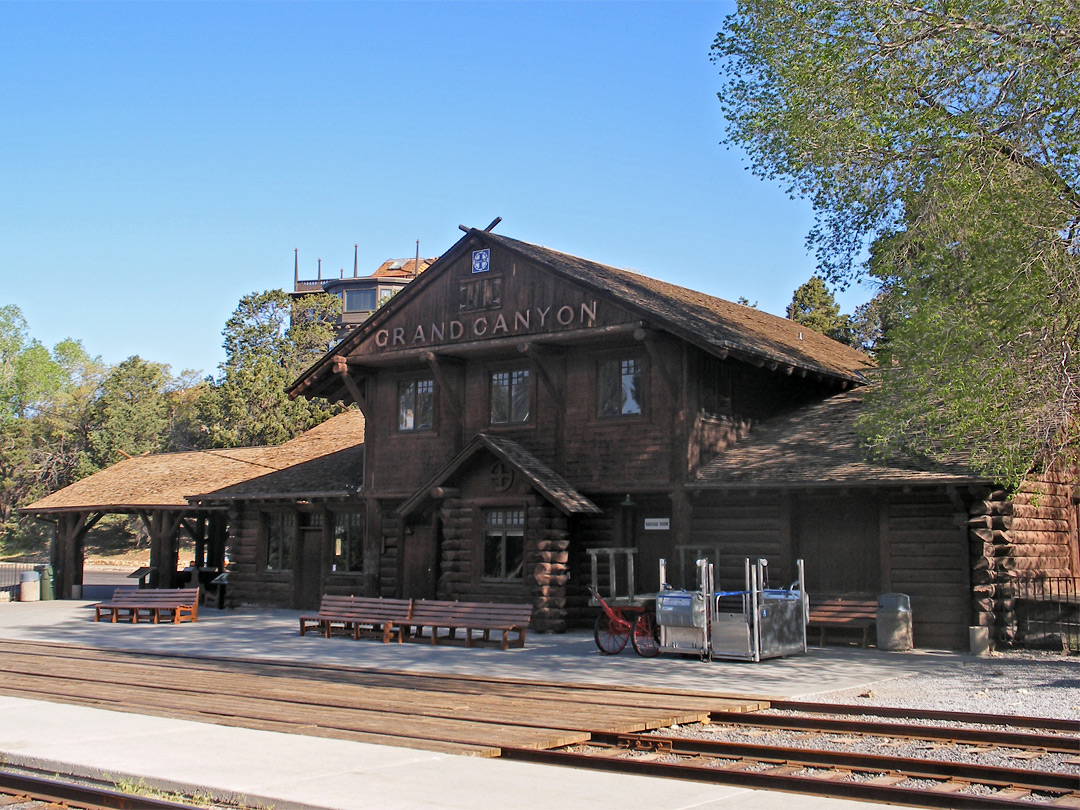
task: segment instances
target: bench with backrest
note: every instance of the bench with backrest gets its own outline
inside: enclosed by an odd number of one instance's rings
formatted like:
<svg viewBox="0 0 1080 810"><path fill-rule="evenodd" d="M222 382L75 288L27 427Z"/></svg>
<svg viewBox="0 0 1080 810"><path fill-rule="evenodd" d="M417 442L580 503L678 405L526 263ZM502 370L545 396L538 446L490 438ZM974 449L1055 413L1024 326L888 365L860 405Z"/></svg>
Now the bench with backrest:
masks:
<svg viewBox="0 0 1080 810"><path fill-rule="evenodd" d="M819 632L819 646L824 646L827 630L847 630L862 631L862 647L868 647L871 628L876 631L877 603L876 598L842 597L810 597L808 631L816 628Z"/></svg>
<svg viewBox="0 0 1080 810"><path fill-rule="evenodd" d="M186 621L197 621L199 598L199 588L158 589L117 588L111 599L95 605L95 621L100 621L103 615L108 615L113 624L123 617L135 624L144 619L156 624L163 620L175 623Z"/></svg>
<svg viewBox="0 0 1080 810"><path fill-rule="evenodd" d="M414 600L405 632L407 637L423 639L425 627L429 630L429 640L432 645L440 642L439 630L447 630L447 635L442 638L456 639L458 630L463 630L465 646L472 647L475 641L489 642L491 633L500 634L499 647L505 651L509 646L524 647L527 629L531 619L532 608L529 604L500 603L455 602L432 600ZM517 633L517 638L511 643L509 633ZM478 631L481 635L479 639L473 637Z"/></svg>
<svg viewBox="0 0 1080 810"><path fill-rule="evenodd" d="M394 635L401 642L401 628L408 620L412 600L346 596L324 595L317 613L301 615L299 635L304 636L309 629L317 629L329 639L337 627L357 640L362 636L381 639L385 644Z"/></svg>

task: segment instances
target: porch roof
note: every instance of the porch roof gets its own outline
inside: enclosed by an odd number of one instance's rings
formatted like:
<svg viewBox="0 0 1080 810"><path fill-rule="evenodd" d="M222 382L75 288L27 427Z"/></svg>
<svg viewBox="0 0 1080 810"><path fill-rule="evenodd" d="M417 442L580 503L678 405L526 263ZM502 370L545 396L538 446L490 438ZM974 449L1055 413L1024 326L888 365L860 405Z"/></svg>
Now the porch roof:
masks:
<svg viewBox="0 0 1080 810"><path fill-rule="evenodd" d="M505 437L478 433L466 447L445 465L427 482L397 508L398 513L404 516L418 508L430 495L432 488L442 485L468 460L484 448L497 458L512 467L527 479L529 483L549 501L566 514L598 514L601 509L580 493L561 476L538 459L518 443Z"/></svg>

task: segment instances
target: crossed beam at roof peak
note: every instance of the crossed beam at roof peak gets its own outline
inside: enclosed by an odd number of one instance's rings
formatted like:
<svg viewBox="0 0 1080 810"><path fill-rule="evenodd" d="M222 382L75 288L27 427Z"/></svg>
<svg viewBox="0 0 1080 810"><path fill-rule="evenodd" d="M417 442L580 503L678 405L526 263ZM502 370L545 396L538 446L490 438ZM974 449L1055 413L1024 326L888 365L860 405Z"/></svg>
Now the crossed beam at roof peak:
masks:
<svg viewBox="0 0 1080 810"><path fill-rule="evenodd" d="M502 220L502 216L498 216L482 231L489 234ZM468 234L472 229L462 224L459 224L459 229Z"/></svg>

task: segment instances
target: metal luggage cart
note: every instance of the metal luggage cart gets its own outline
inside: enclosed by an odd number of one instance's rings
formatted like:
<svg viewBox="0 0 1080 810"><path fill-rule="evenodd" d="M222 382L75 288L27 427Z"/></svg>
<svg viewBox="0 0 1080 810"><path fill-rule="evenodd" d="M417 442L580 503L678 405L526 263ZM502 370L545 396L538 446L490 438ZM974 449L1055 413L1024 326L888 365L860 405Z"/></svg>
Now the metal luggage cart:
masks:
<svg viewBox="0 0 1080 810"><path fill-rule="evenodd" d="M808 603L805 591L803 560L797 560L798 578L787 590L766 588L766 560L745 560L745 589L740 591L715 591L713 566L702 560L698 560L699 590L663 589L656 597L656 617L660 632L659 647L661 652L698 654L704 661L716 658L754 661L806 652L806 626L808 615ZM660 560L661 582L666 581L666 561Z"/></svg>

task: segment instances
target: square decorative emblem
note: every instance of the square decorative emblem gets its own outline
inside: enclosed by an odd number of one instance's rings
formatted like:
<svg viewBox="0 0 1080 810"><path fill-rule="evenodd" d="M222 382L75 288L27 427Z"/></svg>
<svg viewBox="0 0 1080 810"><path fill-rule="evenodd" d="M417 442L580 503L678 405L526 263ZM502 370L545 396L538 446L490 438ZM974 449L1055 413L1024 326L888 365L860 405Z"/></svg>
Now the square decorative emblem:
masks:
<svg viewBox="0 0 1080 810"><path fill-rule="evenodd" d="M490 249L477 250L472 252L472 274L488 272L490 268Z"/></svg>

